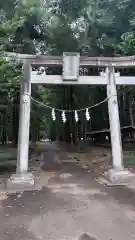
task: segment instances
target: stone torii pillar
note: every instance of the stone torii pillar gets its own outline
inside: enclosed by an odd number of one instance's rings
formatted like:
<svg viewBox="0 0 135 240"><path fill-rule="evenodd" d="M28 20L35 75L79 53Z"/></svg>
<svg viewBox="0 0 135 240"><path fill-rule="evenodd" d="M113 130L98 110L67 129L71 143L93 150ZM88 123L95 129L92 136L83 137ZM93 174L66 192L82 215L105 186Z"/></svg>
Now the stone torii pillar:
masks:
<svg viewBox="0 0 135 240"><path fill-rule="evenodd" d="M114 69L113 67L109 67L106 69L107 81L107 90L108 104L108 108L110 125L111 143L112 147L113 165L114 169L122 170L123 168L123 160L122 145L121 140L120 123L119 114L118 103L116 86L115 81L115 74Z"/></svg>
<svg viewBox="0 0 135 240"><path fill-rule="evenodd" d="M30 187L34 186L34 176L30 173L28 173L28 162L29 142L29 138L30 118L30 112L31 92L31 66L28 61L25 62L23 66L23 77L21 85L20 105L20 110L19 129L18 144L17 163L17 167L16 174L13 174L9 180L8 181L7 187L11 187L20 188L21 186L24 188Z"/></svg>
<svg viewBox="0 0 135 240"><path fill-rule="evenodd" d="M123 154L122 150L121 133L120 128L119 111L118 107L117 90L116 88L115 77L116 76L113 65L106 68L106 70L107 86L108 106L109 115L110 127L111 140L112 152L112 161L113 169L110 169L107 174L107 176L108 180L115 184L118 184L131 182L131 178L135 176L128 171L129 170L124 169L123 162Z"/></svg>

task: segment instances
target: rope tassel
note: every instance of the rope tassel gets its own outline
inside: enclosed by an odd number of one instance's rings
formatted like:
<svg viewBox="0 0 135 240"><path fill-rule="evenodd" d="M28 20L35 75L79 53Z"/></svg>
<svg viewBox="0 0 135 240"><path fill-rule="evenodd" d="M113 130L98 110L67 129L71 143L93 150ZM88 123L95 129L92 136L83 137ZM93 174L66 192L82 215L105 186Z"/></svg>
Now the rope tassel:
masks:
<svg viewBox="0 0 135 240"><path fill-rule="evenodd" d="M75 121L78 122L79 120L78 114L76 110L75 112Z"/></svg>
<svg viewBox="0 0 135 240"><path fill-rule="evenodd" d="M90 120L90 116L88 108L86 110L86 120L89 121Z"/></svg>
<svg viewBox="0 0 135 240"><path fill-rule="evenodd" d="M54 122L56 119L55 111L56 110L52 109L52 118Z"/></svg>
<svg viewBox="0 0 135 240"><path fill-rule="evenodd" d="M65 111L63 111L62 114L62 120L64 124L66 122L66 118Z"/></svg>

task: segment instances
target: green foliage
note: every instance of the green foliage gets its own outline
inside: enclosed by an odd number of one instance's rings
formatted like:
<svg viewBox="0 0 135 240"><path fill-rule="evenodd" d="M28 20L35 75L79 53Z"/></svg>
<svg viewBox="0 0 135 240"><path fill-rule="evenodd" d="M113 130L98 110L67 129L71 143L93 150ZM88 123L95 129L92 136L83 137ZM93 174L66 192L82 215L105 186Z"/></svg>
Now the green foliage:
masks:
<svg viewBox="0 0 135 240"><path fill-rule="evenodd" d="M120 51L124 54L129 55L133 55L135 52L135 32L128 32L124 34L123 35L121 39L121 41L118 47Z"/></svg>
<svg viewBox="0 0 135 240"><path fill-rule="evenodd" d="M81 55L94 56L132 55L135 51L135 7L134 0L56 0L24 0L20 1L12 0L0 1L0 54L3 55L4 51L12 51L21 53L34 54L38 52L46 54L61 55L66 51L78 51ZM101 87L77 87L43 86L32 86L32 95L40 101L57 108L78 109L82 107L86 107L94 104L102 100L106 97L106 91ZM57 135L58 138L62 138L67 140L72 136L76 136L81 130L81 137L84 133L84 129L91 130L91 126L87 126L84 113L80 116L81 122L77 124L74 121L74 115L67 115L67 122L65 125L61 124L61 116L57 112L57 120L55 124L51 120L51 110L48 110L38 105L32 104L31 116L31 136L33 140L38 139L39 131L47 135ZM19 102L18 96L21 77L21 66L13 60L8 62L1 58L0 63L0 114L3 114L6 105L6 109L5 117L10 119L10 128L13 128L18 120ZM91 120L93 129L99 129L108 127L108 114L107 105L101 107L91 111L92 118ZM50 74L61 74L61 69L46 69ZM81 74L92 74L91 69L81 69ZM128 88L128 92L134 96L134 88ZM13 102L16 106L16 111L14 107ZM34 133L32 129L35 129Z"/></svg>

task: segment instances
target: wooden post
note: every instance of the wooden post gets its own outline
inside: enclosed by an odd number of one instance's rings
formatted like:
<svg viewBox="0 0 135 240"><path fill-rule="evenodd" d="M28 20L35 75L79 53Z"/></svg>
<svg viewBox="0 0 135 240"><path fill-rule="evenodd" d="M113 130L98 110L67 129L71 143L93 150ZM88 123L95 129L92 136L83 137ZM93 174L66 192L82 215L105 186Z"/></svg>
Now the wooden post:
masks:
<svg viewBox="0 0 135 240"><path fill-rule="evenodd" d="M107 95L109 99L108 100L109 119L110 123L111 142L112 148L113 166L114 169L118 170L122 170L123 168L123 155L122 150L121 135L120 128L119 111L118 106L117 93L115 81L115 76L114 69L111 65L109 68L108 66L106 70L107 82Z"/></svg>
<svg viewBox="0 0 135 240"><path fill-rule="evenodd" d="M19 130L18 148L17 163L17 173L26 173L28 170L28 160L29 142L29 136L30 118L30 107L31 89L31 84L30 80L31 76L31 65L30 65L26 62L23 66L24 76L22 80L21 88L20 105L20 111Z"/></svg>

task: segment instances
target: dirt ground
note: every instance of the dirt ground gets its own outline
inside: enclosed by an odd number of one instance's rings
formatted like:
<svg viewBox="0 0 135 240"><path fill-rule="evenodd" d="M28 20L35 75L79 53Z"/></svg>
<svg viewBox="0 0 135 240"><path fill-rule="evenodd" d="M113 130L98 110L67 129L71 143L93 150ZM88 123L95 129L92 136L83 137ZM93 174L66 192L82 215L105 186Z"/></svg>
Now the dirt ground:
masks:
<svg viewBox="0 0 135 240"><path fill-rule="evenodd" d="M36 189L37 190L20 192L12 194L2 193L0 195L0 239L3 240L80 240L80 236L86 233L98 240L131 240L135 239L135 188L117 187L108 187L98 183L96 177L103 174L106 169L111 165L111 153L109 149L96 148L92 148L91 151L84 153L77 153L73 151L66 150L64 146L60 149L60 146L56 146L55 144L46 144L43 148L43 153L39 161L33 161L33 166L31 165L30 169L35 175L37 180ZM85 240L94 240L91 238L89 239L82 239Z"/></svg>

